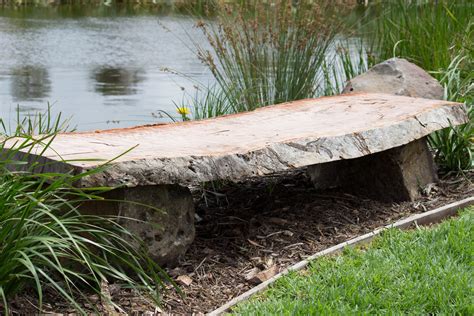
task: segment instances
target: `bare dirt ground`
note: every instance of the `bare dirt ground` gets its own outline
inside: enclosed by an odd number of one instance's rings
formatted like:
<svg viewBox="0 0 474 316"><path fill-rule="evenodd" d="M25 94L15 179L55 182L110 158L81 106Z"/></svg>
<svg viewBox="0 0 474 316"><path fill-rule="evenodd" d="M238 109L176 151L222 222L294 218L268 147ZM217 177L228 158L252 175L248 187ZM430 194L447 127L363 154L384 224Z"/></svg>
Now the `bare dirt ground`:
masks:
<svg viewBox="0 0 474 316"><path fill-rule="evenodd" d="M474 173L457 176L444 176L439 183L426 189L422 198L415 202L393 203L384 203L351 195L337 190L316 191L302 172L288 176L270 177L237 184L224 185L219 188L207 186L205 191L195 190L198 220L196 224L196 240L177 267L168 271L181 287L183 296L170 289L164 294L162 308L157 308L146 299L132 292L110 285L110 293L113 301L129 314L143 315L166 314L197 314L209 312L249 289L265 279L314 253L382 226L414 213L419 213L474 195ZM12 306L15 314L23 314L32 308L35 300L26 294L17 298ZM48 298L45 310L52 312L70 313L74 311L56 298ZM84 305L89 310L92 304L100 311L106 312L107 307L94 300Z"/></svg>

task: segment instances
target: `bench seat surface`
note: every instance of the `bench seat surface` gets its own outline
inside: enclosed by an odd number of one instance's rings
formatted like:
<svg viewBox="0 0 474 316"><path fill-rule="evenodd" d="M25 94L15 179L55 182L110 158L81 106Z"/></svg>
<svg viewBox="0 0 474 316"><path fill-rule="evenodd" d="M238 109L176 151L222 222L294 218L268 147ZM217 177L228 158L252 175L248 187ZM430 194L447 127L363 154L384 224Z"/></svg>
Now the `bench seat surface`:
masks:
<svg viewBox="0 0 474 316"><path fill-rule="evenodd" d="M91 132L59 134L44 155L45 159L62 162L47 167L49 171L63 171L72 166L78 172L102 164L104 160L111 160L133 147L134 149L114 161L111 168L104 173L84 179L84 186L126 184L130 186L158 184L201 182L220 178L234 180L256 175L261 175L330 161L355 158L403 145L443 128L464 123L467 118L462 104L450 102L381 94L354 94L297 101L268 107L249 112L207 120ZM99 159L103 161L73 161L82 159Z"/></svg>

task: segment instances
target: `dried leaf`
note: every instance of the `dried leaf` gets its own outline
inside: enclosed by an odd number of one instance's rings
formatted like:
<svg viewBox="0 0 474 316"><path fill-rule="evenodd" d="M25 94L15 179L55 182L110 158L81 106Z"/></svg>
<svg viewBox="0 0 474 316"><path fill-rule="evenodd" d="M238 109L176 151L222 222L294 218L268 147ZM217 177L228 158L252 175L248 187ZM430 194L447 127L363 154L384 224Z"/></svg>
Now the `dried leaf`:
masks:
<svg viewBox="0 0 474 316"><path fill-rule="evenodd" d="M193 281L189 276L185 275L179 275L177 279L177 283L178 283L185 286L189 286Z"/></svg>

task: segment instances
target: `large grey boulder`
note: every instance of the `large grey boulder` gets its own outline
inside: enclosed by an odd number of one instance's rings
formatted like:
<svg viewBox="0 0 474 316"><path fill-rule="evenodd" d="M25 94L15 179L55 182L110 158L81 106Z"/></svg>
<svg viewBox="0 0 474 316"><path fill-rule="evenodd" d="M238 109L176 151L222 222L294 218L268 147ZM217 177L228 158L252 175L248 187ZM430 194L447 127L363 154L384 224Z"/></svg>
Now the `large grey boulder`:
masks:
<svg viewBox="0 0 474 316"><path fill-rule="evenodd" d="M400 58L393 58L376 65L365 73L358 76L349 81L342 93L386 93L390 94L424 98L431 99L443 99L444 94L444 90L440 83L432 77L424 70L416 65Z"/></svg>

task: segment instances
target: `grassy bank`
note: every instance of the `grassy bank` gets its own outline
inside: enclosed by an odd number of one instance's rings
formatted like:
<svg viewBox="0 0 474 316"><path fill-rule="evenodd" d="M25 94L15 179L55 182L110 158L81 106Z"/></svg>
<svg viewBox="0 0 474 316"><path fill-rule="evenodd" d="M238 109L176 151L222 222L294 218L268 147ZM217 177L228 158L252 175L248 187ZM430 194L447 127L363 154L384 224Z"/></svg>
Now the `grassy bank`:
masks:
<svg viewBox="0 0 474 316"><path fill-rule="evenodd" d="M406 232L394 229L386 232L366 248L348 249L342 255L319 259L311 264L308 270L298 273L293 273L281 279L271 288L252 300L237 307L234 312L243 315L271 315L366 314L450 314L470 315L474 314L473 293L473 269L472 265L474 250L474 208L469 208L458 218L448 220L435 227L418 229Z"/></svg>

